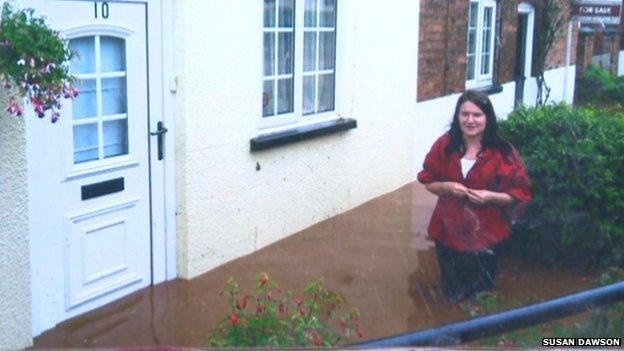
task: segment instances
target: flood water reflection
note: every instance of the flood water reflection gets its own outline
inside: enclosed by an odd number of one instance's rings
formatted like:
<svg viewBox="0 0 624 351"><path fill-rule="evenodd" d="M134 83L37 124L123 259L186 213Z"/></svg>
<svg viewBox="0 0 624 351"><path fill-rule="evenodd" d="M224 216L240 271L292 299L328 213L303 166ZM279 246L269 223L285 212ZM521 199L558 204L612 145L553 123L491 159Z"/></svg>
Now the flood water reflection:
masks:
<svg viewBox="0 0 624 351"><path fill-rule="evenodd" d="M206 338L214 324L227 315L225 300L219 295L229 277L234 277L245 291L252 292L254 276L265 270L284 290L301 291L310 280L322 278L327 287L343 294L350 305L358 308L361 313L360 323L366 340L437 326L470 318L466 311L448 303L440 292L438 270L433 244L425 238L426 227L437 199L417 183L411 183L395 191L368 202L348 212L326 220L254 253L228 263L191 280L177 280L144 289L104 307L62 323L34 339L34 348L64 348L158 346L200 347L206 346ZM502 261L495 291L506 298L522 301L545 299L581 291L593 285L591 278L580 272L540 267L505 256Z"/></svg>

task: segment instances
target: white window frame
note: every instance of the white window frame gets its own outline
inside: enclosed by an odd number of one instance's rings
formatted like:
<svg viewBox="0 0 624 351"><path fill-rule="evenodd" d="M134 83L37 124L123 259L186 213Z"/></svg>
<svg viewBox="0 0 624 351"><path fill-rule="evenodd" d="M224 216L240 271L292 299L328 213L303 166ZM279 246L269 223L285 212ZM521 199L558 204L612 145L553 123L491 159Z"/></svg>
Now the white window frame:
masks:
<svg viewBox="0 0 624 351"><path fill-rule="evenodd" d="M303 66L304 50L304 32L311 29L304 27L305 11L305 0L294 0L295 19L294 28L294 63L293 112L265 117L262 116L262 108L259 101L260 110L259 112L260 120L258 124L259 135L265 135L313 124L338 119L337 108L337 69L336 64L337 60L338 42L337 38L338 6L339 0L336 0L334 12L334 65L333 69L334 79L334 110L304 115L303 112L303 79L304 75L326 73L332 70L320 70L304 72ZM266 77L263 72L260 84L261 91L263 91L263 85ZM275 42L275 55L278 55L277 40ZM318 60L319 49L317 44L316 55ZM266 30L263 26L263 34L273 30ZM280 77L275 70L273 77ZM264 67L264 58L262 54L262 67ZM319 32L328 30L320 27ZM318 5L322 0L317 0ZM320 16L319 12L316 16Z"/></svg>
<svg viewBox="0 0 624 351"><path fill-rule="evenodd" d="M469 80L467 76L466 80L466 89L489 86L493 84L494 61L496 33L496 24L497 4L495 0L471 0L470 5L478 3L475 51L474 70L474 78ZM483 34L485 26L484 19L485 8L492 8L492 15L490 21L491 34L489 40L490 48L489 63L489 71L485 73L481 73L482 59L482 55L484 47ZM466 42L468 43L469 37L469 31L468 29ZM468 54L468 44L467 46L467 56ZM470 12L468 15L470 21ZM469 22L467 26L471 26Z"/></svg>

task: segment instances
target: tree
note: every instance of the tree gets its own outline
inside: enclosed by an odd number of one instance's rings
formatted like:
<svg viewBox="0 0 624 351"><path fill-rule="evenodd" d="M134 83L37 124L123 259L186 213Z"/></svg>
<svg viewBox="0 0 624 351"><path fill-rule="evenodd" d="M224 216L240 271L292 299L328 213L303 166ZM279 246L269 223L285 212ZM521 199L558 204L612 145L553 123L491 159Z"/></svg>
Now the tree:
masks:
<svg viewBox="0 0 624 351"><path fill-rule="evenodd" d="M549 53L555 42L560 36L564 27L565 21L563 14L563 10L566 6L567 1L563 0L544 0L541 9L539 19L539 28L535 50L535 66L537 86L536 106L544 105L548 100L550 93L550 88L547 84L544 75L546 68L546 61Z"/></svg>

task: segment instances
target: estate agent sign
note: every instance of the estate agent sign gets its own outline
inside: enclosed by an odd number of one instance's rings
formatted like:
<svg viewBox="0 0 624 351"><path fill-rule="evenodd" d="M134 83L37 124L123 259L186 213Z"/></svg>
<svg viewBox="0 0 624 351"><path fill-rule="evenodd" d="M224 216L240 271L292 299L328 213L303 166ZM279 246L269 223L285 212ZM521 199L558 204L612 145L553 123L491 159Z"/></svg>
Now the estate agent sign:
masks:
<svg viewBox="0 0 624 351"><path fill-rule="evenodd" d="M576 0L572 2L571 13L571 19L583 23L597 23L618 25L620 21L622 5L622 0Z"/></svg>

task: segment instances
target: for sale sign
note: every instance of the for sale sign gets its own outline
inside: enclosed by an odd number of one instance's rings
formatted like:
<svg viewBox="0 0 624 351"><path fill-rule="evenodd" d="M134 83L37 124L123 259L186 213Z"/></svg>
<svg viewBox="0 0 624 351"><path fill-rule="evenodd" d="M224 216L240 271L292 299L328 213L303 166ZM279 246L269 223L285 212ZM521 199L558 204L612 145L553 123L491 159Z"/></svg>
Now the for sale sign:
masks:
<svg viewBox="0 0 624 351"><path fill-rule="evenodd" d="M591 23L614 24L616 25L620 23L621 12L622 8L622 0L577 0L572 2L571 13L571 19L579 21L581 23Z"/></svg>

